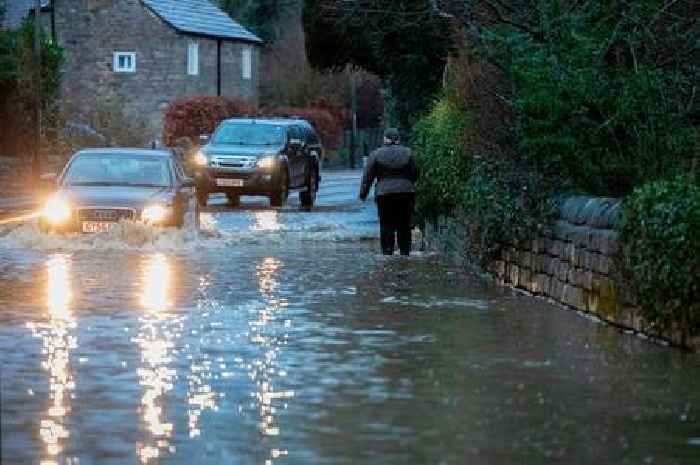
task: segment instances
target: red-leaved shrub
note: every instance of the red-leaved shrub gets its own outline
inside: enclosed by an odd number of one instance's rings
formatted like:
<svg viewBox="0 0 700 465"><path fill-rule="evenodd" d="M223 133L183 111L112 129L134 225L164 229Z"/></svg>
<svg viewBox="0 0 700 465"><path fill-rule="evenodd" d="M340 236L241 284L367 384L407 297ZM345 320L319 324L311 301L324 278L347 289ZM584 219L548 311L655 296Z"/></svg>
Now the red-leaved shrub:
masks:
<svg viewBox="0 0 700 465"><path fill-rule="evenodd" d="M348 129L352 127L352 112L344 105L335 101L333 101L325 97L318 97L309 102L308 106L314 109L327 110L337 121L341 127L341 129Z"/></svg>
<svg viewBox="0 0 700 465"><path fill-rule="evenodd" d="M324 146L328 149L336 149L340 146L342 139L342 129L341 122L332 115L328 110L319 108L278 107L270 109L264 111L266 116L291 117L297 117L306 120L313 125L320 137Z"/></svg>
<svg viewBox="0 0 700 465"><path fill-rule="evenodd" d="M219 123L225 119L238 116L254 116L257 112L254 106L243 100L220 96L190 96L177 99L170 103L165 113L163 133L163 141L166 146L172 146L177 139L188 136L196 145L200 135L213 133Z"/></svg>

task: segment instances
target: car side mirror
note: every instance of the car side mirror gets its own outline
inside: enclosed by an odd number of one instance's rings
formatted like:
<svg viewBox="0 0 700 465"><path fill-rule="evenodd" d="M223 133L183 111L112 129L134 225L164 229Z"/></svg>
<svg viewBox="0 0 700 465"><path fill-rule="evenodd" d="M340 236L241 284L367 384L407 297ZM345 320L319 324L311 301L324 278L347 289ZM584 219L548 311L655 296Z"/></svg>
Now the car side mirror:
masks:
<svg viewBox="0 0 700 465"><path fill-rule="evenodd" d="M189 178L189 177L183 179L182 186L184 188L191 188L195 187L195 182L193 178Z"/></svg>
<svg viewBox="0 0 700 465"><path fill-rule="evenodd" d="M209 134L203 134L199 136L199 140L201 144L202 145L206 144L209 142L211 135Z"/></svg>

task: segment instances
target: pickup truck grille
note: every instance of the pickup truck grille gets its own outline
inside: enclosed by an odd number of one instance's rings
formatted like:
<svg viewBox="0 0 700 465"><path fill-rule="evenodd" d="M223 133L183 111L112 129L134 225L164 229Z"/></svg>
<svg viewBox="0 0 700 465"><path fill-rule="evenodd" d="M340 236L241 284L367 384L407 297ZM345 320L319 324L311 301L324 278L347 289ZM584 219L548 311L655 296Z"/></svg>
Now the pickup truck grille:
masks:
<svg viewBox="0 0 700 465"><path fill-rule="evenodd" d="M110 222L118 222L122 220L130 220L135 218L135 211L131 209L80 209L78 213L79 221Z"/></svg>
<svg viewBox="0 0 700 465"><path fill-rule="evenodd" d="M226 162L220 161L219 163L218 161L218 166L224 167L228 167L241 168L246 167L246 165L242 163L236 163Z"/></svg>
<svg viewBox="0 0 700 465"><path fill-rule="evenodd" d="M257 162L257 157L241 156L229 156L225 157L221 156L212 156L211 166L226 169L255 169Z"/></svg>

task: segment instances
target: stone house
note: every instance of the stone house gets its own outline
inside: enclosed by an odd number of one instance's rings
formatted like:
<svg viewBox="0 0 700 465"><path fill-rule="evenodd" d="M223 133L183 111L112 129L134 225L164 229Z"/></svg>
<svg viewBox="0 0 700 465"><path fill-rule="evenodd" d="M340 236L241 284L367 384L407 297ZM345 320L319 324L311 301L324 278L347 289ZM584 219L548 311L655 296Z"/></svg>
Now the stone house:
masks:
<svg viewBox="0 0 700 465"><path fill-rule="evenodd" d="M243 98L255 104L258 98L258 68L261 39L240 25L208 0L42 0L42 25L65 51L65 62L62 94L64 106L71 119L85 122L94 111L113 112L116 108L126 119L143 121L155 135L161 131L163 111L169 102L184 95L218 95ZM0 0L5 2L4 27L15 27L32 10L35 0Z"/></svg>

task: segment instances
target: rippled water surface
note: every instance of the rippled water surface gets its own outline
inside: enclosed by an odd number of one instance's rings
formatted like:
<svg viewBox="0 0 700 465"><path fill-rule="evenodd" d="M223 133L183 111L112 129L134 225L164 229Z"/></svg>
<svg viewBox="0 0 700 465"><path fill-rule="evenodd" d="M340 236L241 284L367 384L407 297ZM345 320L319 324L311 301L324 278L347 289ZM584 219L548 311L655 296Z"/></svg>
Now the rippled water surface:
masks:
<svg viewBox="0 0 700 465"><path fill-rule="evenodd" d="M294 203L275 211L254 200L238 211L214 204L203 216L203 231L155 231L133 225L105 236L47 238L29 224L0 225L0 259L1 463L6 464L513 464L700 464L700 361L697 356L662 347L537 300L519 296L444 265L432 254L420 253L409 259L378 256L376 212L373 205L356 202L357 173L328 173L323 182L317 211L300 213Z"/></svg>

